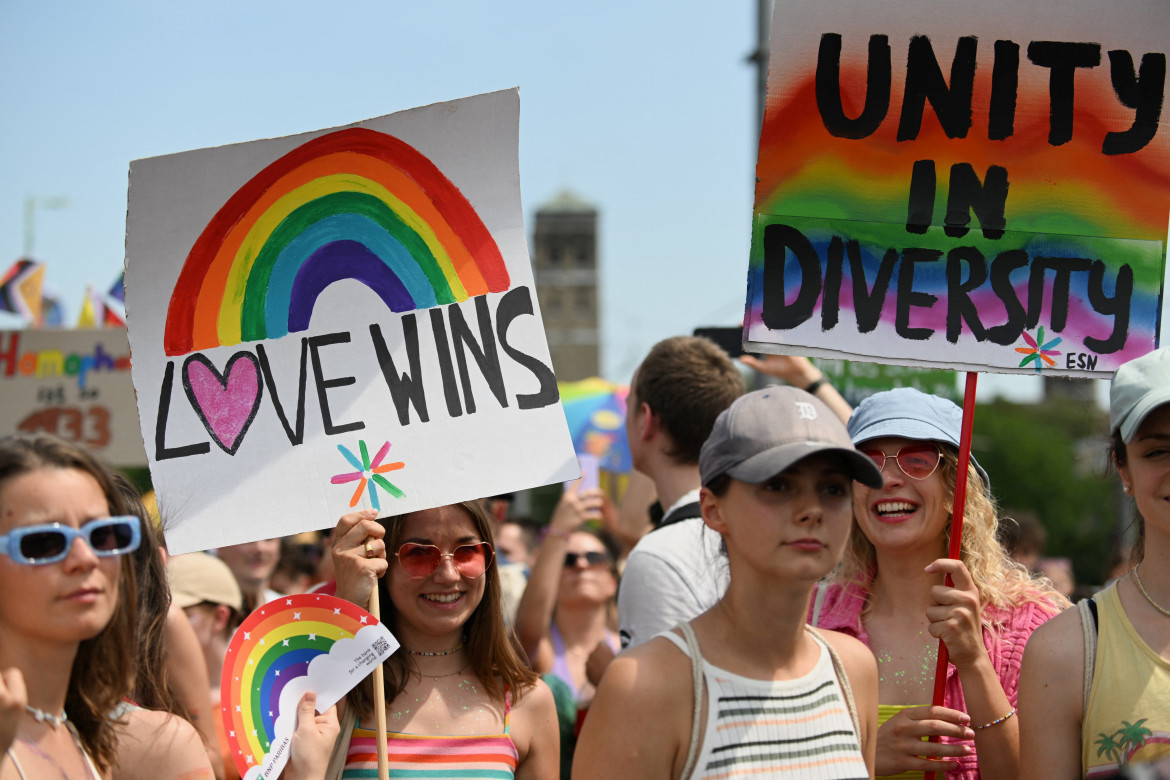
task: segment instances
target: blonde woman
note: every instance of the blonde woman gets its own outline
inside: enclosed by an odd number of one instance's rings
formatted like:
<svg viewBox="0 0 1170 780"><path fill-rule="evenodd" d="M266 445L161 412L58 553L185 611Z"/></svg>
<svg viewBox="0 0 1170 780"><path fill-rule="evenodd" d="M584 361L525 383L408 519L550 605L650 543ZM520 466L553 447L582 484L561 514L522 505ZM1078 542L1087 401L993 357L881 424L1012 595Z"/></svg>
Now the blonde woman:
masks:
<svg viewBox="0 0 1170 780"><path fill-rule="evenodd" d="M860 403L847 424L854 443L883 471L881 488L857 487L853 494L854 528L840 571L814 595L810 623L854 636L869 646L879 665L879 710L876 769L878 776L921 777L924 771L949 772L948 778L1016 778L1019 764L1019 725L1015 715L1019 671L1026 641L1034 629L1068 605L1065 599L1010 560L996 539L998 517L985 474L973 458L969 469L960 560L947 559L962 412L953 402L908 388L875 394ZM943 707L931 705L939 639L945 641L949 657ZM922 742L937 735L940 743Z"/></svg>

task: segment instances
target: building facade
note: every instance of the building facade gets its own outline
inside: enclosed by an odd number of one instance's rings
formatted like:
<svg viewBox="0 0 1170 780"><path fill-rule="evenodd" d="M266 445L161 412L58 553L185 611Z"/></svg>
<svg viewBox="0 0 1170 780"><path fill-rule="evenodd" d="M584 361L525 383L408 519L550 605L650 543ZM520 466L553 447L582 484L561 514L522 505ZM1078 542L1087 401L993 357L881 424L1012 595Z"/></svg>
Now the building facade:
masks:
<svg viewBox="0 0 1170 780"><path fill-rule="evenodd" d="M598 375L600 370L600 326L597 255L598 231L598 210L569 191L564 191L537 209L533 237L533 265L538 298L557 381L574 381Z"/></svg>

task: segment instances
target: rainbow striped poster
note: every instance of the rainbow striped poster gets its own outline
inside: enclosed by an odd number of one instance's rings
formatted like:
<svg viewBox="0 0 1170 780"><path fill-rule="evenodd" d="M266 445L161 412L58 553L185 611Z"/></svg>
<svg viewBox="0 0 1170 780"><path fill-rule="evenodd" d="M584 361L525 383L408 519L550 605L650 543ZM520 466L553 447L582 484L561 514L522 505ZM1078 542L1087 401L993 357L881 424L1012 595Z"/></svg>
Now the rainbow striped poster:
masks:
<svg viewBox="0 0 1170 780"><path fill-rule="evenodd" d="M1170 135L1166 83L1170 17L1162 0L1032 2L1028 0L897 0L777 0L771 31L768 93L760 142L744 336L750 350L971 370L1107 378L1120 364L1158 346L1170 204Z"/></svg>
<svg viewBox="0 0 1170 780"><path fill-rule="evenodd" d="M131 164L127 224L126 306L141 429L172 552L178 553L332 526L340 515L364 507L388 515L556 482L578 473L537 305L521 210L518 169L518 92L510 90L414 109L344 127L136 161Z"/></svg>
<svg viewBox="0 0 1170 780"><path fill-rule="evenodd" d="M279 776L289 756L289 744L295 728L298 704L305 691L317 693L317 710L324 713L396 651L400 644L376 617L354 604L333 596L310 593L279 598L256 609L237 629L229 645L222 670L220 715L229 747L240 776L246 780Z"/></svg>

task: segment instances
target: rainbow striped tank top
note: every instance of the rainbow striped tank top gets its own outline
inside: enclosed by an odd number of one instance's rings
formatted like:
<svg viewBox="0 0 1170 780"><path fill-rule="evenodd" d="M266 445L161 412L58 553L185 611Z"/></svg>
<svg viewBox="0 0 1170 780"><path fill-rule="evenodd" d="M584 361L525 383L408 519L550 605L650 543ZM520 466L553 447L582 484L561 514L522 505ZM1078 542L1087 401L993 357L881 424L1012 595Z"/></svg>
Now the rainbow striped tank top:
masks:
<svg viewBox="0 0 1170 780"><path fill-rule="evenodd" d="M511 697L509 691L505 696L504 732L500 734L464 736L427 736L393 732L387 734L389 772L390 778L410 778L420 780L513 780L519 761L519 754L509 734ZM377 778L377 744L374 730L354 726L342 780Z"/></svg>

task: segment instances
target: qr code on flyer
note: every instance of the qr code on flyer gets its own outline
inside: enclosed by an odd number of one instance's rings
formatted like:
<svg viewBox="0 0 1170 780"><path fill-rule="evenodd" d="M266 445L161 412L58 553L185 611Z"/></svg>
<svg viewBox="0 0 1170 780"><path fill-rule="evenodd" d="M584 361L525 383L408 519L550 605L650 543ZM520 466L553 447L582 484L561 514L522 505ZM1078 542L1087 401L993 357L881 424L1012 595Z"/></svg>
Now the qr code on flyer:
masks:
<svg viewBox="0 0 1170 780"><path fill-rule="evenodd" d="M372 648L376 655L381 656L387 652L389 648L389 643L384 637L377 637L373 643Z"/></svg>

